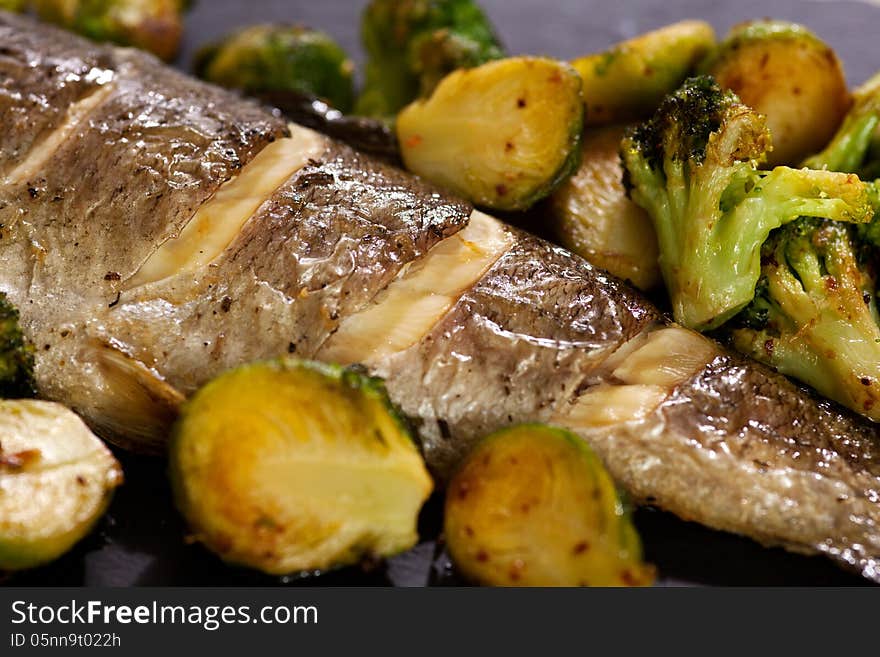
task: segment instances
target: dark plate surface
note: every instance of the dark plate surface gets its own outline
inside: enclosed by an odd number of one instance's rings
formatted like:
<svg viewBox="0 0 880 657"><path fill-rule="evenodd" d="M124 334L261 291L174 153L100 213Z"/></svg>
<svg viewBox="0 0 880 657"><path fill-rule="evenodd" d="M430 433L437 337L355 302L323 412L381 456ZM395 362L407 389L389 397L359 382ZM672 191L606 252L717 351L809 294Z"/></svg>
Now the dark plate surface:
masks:
<svg viewBox="0 0 880 657"><path fill-rule="evenodd" d="M438 500L432 500L423 513L421 525L424 541L412 551L370 568L346 569L316 577L285 581L226 566L200 546L185 543L185 528L172 506L163 461L119 454L127 479L97 531L64 557L48 567L15 576L9 583L24 585L269 585L274 584L349 585L353 584L418 586L428 584L442 585L459 583L435 540L441 518ZM848 0L741 0L724 4L692 0L482 0L510 52L548 55L569 58L604 48L613 42L683 18L704 18L722 33L738 21L767 16L803 22L826 39L842 57L851 83L858 84L880 67L880 47L875 36L880 30L880 7ZM651 509L641 509L634 516L645 544L646 557L658 566L661 584L768 585L857 585L863 582L822 558L793 555L778 549L766 549L749 540L709 530ZM187 22L187 39L178 65L186 69L193 52L202 44L238 26L265 21L300 22L322 29L335 36L359 62L362 57L358 42L358 19L364 0L200 0Z"/></svg>

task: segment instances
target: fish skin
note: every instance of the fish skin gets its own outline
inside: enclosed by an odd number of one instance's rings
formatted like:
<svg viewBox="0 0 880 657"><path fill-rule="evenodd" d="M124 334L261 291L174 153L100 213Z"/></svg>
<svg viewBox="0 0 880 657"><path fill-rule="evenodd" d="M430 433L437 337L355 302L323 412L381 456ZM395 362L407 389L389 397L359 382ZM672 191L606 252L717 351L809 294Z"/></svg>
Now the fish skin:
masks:
<svg viewBox="0 0 880 657"><path fill-rule="evenodd" d="M594 387L616 383L604 363L627 342L670 323L633 289L564 250L518 232L518 241L419 344L369 366L386 379L391 398L415 421L423 441L426 457L436 475L445 480L479 438L501 427L526 421L549 421L565 425L586 439L634 501L654 505L707 526L749 536L767 546L779 546L801 553L824 553L869 579L880 582L880 442L876 426L829 401L820 398L764 366L714 344L710 363L675 386L646 418L588 429L566 419L565 407Z"/></svg>
<svg viewBox="0 0 880 657"><path fill-rule="evenodd" d="M71 57L69 49L64 46L65 41L45 40L34 42L31 31L20 29L23 23L5 14L0 20L0 79L15 80L17 84L0 86L0 149L0 178L8 170L18 164L34 143L44 136L63 115L71 104L99 87L98 81L88 74L94 69L103 69L107 63L106 51L84 42L75 57Z"/></svg>
<svg viewBox="0 0 880 657"><path fill-rule="evenodd" d="M17 121L4 131L0 161L20 161L37 138L64 121L67 108L59 112L51 103L74 100L95 89L83 84L83 72L101 68L94 81L110 86L109 96L94 109L31 179L18 181L0 178L0 223L3 227L0 260L4 273L0 288L20 310L23 329L39 350L34 373L42 396L63 401L99 426L94 409L106 409L106 400L116 386L91 359L89 327L99 322L119 297L121 286L163 242L177 235L196 210L270 142L288 133L287 122L254 103L193 80L136 51L98 46L63 31L38 24L27 18L0 13L0 31L17 35L3 44L2 57L6 68L33 68L46 74L0 77L0 106L20 98L39 98L38 110L25 103L24 109L34 115L33 123ZM173 397L161 381L153 388L145 375L143 397L164 400Z"/></svg>
<svg viewBox="0 0 880 657"><path fill-rule="evenodd" d="M0 12L0 32L13 30L24 44L20 56L3 49L0 59L21 56L45 71L54 60L78 70L99 59L123 90L93 113L87 125L49 161L38 187L0 184L0 287L20 309L25 330L37 346L37 376L42 395L71 405L107 436L131 447L160 438L172 418L175 401L225 367L257 357L315 354L338 320L365 307L389 280L466 224L469 207L399 172L328 141L326 154L288 181L208 271L127 291L125 283L148 256L179 231L198 206L266 144L286 131L283 121L253 104L164 68L147 55L91 45L77 37ZM714 346L710 362L672 387L646 416L601 427L572 426L598 451L616 480L634 497L699 522L801 552L822 553L880 582L880 451L876 426L811 394L763 366ZM599 386L619 384L609 363L642 337L667 325L667 320L635 291L566 251L516 230L514 244L418 344L369 366L386 377L390 395L419 426L429 464L442 479L482 434L522 420L566 419L568 409ZM168 411L140 434L128 438L114 413L125 413L125 400L91 356L106 348L131 362L132 387ZM19 83L37 86L50 105L29 130L20 122L0 140L0 171L5 170L64 114L54 107L87 90L52 95L51 76L24 77ZM15 79L5 78L0 110L15 96ZM304 285L318 296L313 306L292 293ZM170 140L182 155L178 159L162 157ZM129 136L148 137L135 149ZM143 158L168 165L148 167ZM217 350L218 331L226 337ZM318 315L328 324L314 327Z"/></svg>
<svg viewBox="0 0 880 657"><path fill-rule="evenodd" d="M323 154L299 171L264 203L225 252L205 270L130 289L127 282L163 243L177 236L198 208L266 145L288 133L288 122L252 102L174 71L145 53L91 44L69 33L0 12L0 30L19 35L3 51L9 67L49 69L63 59L69 71L89 71L99 61L114 90L45 164L38 179L0 185L0 224L5 226L0 251L0 288L21 311L22 326L38 349L35 372L41 396L66 403L88 419L96 431L131 449L164 451L164 431L180 395L190 393L218 372L242 362L294 352L303 357L313 356L344 314L360 309L405 266L466 225L471 207L395 169L328 140ZM71 103L93 88L59 96L58 90L78 81L75 74L1 78L0 100L31 95ZM154 406L160 420L129 436L118 424L126 406L137 403ZM36 139L34 131L16 126L4 139L0 161L19 160ZM63 120L65 112L54 110L38 122L42 135ZM136 377L131 389L119 390L118 369ZM40 57L42 43L51 43L51 56Z"/></svg>
<svg viewBox="0 0 880 657"><path fill-rule="evenodd" d="M556 409L584 387L598 382L597 370L616 349L662 319L661 314L614 278L589 266L560 247L515 230L516 242L458 302L454 308L416 345L368 366L385 379L390 395L406 414L415 419L423 441L426 457L435 475L446 481L460 460L481 437L504 426L524 422L549 421Z"/></svg>
<svg viewBox="0 0 880 657"><path fill-rule="evenodd" d="M187 274L124 292L118 305L99 323L92 324L89 333L154 367L164 380L188 395L223 370L245 362L291 353L311 359L345 316L359 311L407 265L427 253L430 248L466 225L471 209L465 204L440 194L387 165L364 157L349 148L327 141L324 153L295 174L265 202L227 249L200 275Z"/></svg>
<svg viewBox="0 0 880 657"><path fill-rule="evenodd" d="M705 368L677 386L649 417L600 430L578 430L604 460L615 478L637 502L649 503L710 527L746 535L767 546L778 546L804 554L824 553L867 578L880 583L880 444L875 426L834 403L818 397L767 367L718 347L718 354Z"/></svg>
<svg viewBox="0 0 880 657"><path fill-rule="evenodd" d="M712 514L711 525L725 530L738 525L753 527L751 535L766 544L780 544L797 552L803 544L827 553L859 570L865 576L880 582L880 443L875 426L829 400L824 400L786 378L738 354L722 354L696 376L679 386L658 411L658 424L708 456L717 472L726 460L743 473L740 486L720 488L705 481L698 486L696 477L687 481L693 501L677 506L682 517ZM650 478L641 473L643 487L650 486ZM695 421L701 430L696 434L692 429ZM743 506L741 499L748 499L751 503Z"/></svg>

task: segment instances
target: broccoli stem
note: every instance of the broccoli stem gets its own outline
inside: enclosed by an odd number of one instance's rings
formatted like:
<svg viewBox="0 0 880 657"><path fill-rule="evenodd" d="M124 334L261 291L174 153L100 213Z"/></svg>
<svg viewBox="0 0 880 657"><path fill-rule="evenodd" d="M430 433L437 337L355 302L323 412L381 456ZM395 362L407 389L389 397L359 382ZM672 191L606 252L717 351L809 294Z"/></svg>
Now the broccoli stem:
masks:
<svg viewBox="0 0 880 657"><path fill-rule="evenodd" d="M866 169L871 169L877 162L868 162L871 157L871 151L877 136L877 130L880 125L880 72L878 72L854 91L852 95L852 106L833 138L822 151L806 159L804 164L811 168L832 170L864 174Z"/></svg>
<svg viewBox="0 0 880 657"><path fill-rule="evenodd" d="M880 123L880 116L871 114L854 118L837 134L823 151L807 159L804 164L808 167L815 169L826 169L834 171L851 172L856 172L861 169L877 128Z"/></svg>

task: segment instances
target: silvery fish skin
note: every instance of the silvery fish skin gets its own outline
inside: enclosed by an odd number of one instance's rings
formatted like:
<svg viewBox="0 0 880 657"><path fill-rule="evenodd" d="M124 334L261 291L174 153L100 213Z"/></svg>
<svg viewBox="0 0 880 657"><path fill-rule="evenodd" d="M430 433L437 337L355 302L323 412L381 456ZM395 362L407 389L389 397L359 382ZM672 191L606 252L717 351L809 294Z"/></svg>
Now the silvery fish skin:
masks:
<svg viewBox="0 0 880 657"><path fill-rule="evenodd" d="M135 284L146 263L183 236L194 217L270 145L307 134L251 102L178 74L141 53L92 45L69 34L0 12L0 287L20 309L26 332L38 348L36 372L41 395L73 406L102 435L129 448L159 452L180 401L221 370L251 360L289 354L323 359L339 353L341 337L383 317L394 328L391 300L416 288L411 281L438 266L437 254L459 239L458 253L473 246L464 237L483 225L495 236L497 248L480 255L486 265L460 290L417 337L392 350L365 351L358 361L385 378L392 398L417 425L429 466L442 481L481 435L514 423L540 420L570 427L591 444L629 495L698 522L800 552L825 554L880 582L880 440L874 426L694 333L673 326L634 290L560 248L473 212L468 205L412 177L325 138L307 135L312 150L301 166L273 190L219 254L203 266L155 281ZM58 128L84 98L86 109L67 135ZM65 137L43 155L39 149L53 134Z"/></svg>

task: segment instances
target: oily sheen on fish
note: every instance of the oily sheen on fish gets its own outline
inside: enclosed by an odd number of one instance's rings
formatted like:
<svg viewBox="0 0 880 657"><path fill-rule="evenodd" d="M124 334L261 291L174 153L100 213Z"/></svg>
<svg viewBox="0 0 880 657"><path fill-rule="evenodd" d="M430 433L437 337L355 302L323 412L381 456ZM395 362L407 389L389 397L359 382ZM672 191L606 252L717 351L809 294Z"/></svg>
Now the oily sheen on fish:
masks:
<svg viewBox="0 0 880 657"><path fill-rule="evenodd" d="M445 479L480 436L513 423L539 420L569 427L590 443L629 494L692 520L805 553L824 553L880 582L880 444L875 426L814 396L760 365L729 353L702 336L672 325L638 293L568 252L501 223L421 181L296 125L249 101L171 71L146 54L91 44L69 34L0 12L0 287L19 308L26 332L37 348L37 380L42 396L69 404L106 438L135 450L160 452L179 403L216 373L246 361L289 354L363 365L386 380L390 395L417 426L426 458L438 479Z"/></svg>

